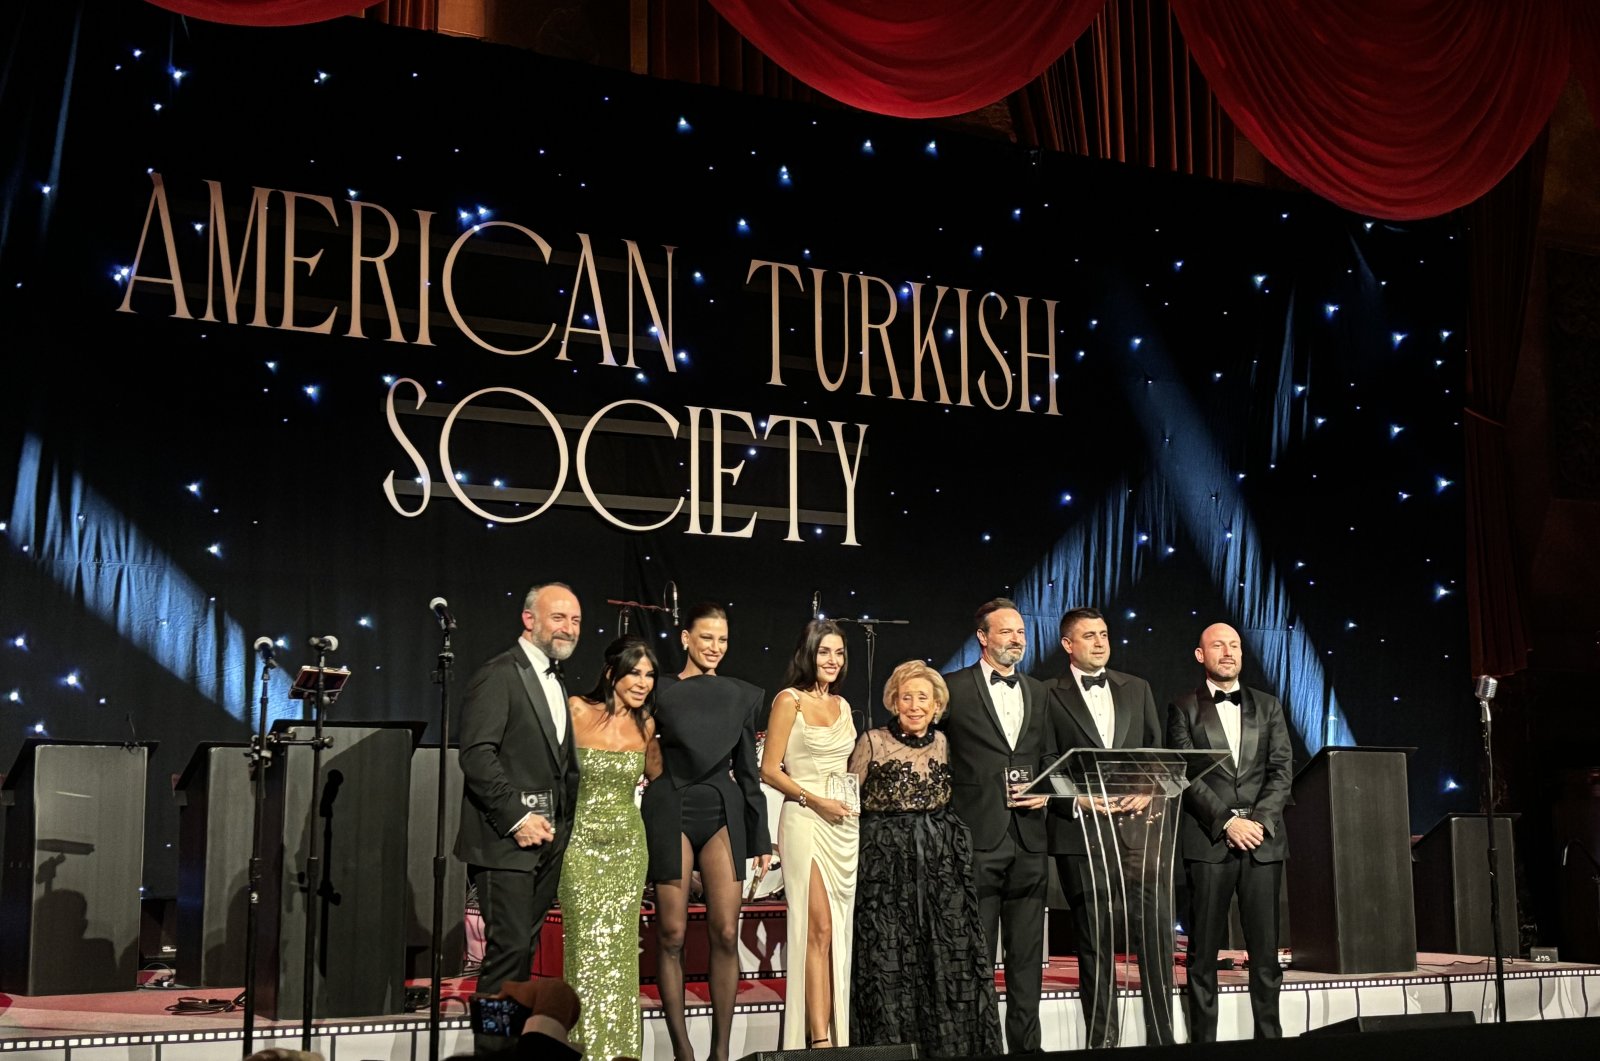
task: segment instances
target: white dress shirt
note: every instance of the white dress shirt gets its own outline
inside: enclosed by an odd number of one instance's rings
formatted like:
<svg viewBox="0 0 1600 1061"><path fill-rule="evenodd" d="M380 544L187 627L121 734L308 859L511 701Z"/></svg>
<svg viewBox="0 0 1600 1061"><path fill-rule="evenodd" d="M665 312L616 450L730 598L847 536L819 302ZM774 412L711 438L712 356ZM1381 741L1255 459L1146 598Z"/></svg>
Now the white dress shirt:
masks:
<svg viewBox="0 0 1600 1061"><path fill-rule="evenodd" d="M1014 750L1017 744L1024 719L1024 700L1020 676L1014 687L1004 682L991 683L990 675L997 672L985 658L980 660L983 681L988 688L1008 744Z"/></svg>
<svg viewBox="0 0 1600 1061"><path fill-rule="evenodd" d="M1241 706L1230 701L1222 701L1214 703L1226 737L1236 774L1239 768L1241 729ZM1224 689L1208 678L1206 684L1209 691L1214 698L1217 692L1241 692L1243 687L1236 682L1233 690Z"/></svg>
<svg viewBox="0 0 1600 1061"><path fill-rule="evenodd" d="M560 681L554 674L548 673L551 663L549 657L525 636L518 641L532 663L544 694L559 743L565 741L569 714L566 693Z"/></svg>
<svg viewBox="0 0 1600 1061"><path fill-rule="evenodd" d="M1104 668L1094 674L1089 674L1081 670L1074 665L1070 665L1069 670L1083 697L1095 723L1102 746L1108 748L1113 746L1115 727L1114 704L1108 682L1086 690L1081 682L1083 677L1098 677L1104 674Z"/></svg>

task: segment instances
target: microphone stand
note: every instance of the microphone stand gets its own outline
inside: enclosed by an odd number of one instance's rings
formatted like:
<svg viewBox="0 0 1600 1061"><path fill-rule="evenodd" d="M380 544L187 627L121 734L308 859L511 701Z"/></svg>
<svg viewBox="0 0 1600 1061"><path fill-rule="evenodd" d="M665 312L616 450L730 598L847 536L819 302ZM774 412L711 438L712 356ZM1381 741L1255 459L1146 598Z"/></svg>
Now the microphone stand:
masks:
<svg viewBox="0 0 1600 1061"><path fill-rule="evenodd" d="M248 863L245 956L245 990L243 1028L243 1053L246 1058L253 1053L253 1028L256 1004L257 974L256 966L266 788L265 770L271 765L272 755L267 738L270 673L277 665L270 657L265 657L261 667L258 730L252 735L249 750L246 754L252 778L253 804L251 855Z"/></svg>
<svg viewBox="0 0 1600 1061"><path fill-rule="evenodd" d="M641 602L634 600L614 599L608 598L605 603L619 608L619 637L628 635L629 619L630 610L635 609L648 612L658 612L667 615L675 614L674 609L667 606Z"/></svg>
<svg viewBox="0 0 1600 1061"><path fill-rule="evenodd" d="M860 618L835 618L834 622L854 624L862 628L866 643L866 661L867 705L863 710L868 727L857 724L858 733L870 728L871 712L871 702L873 694L876 645L878 633L877 627L881 625L910 625L910 620L902 619L883 619L864 616Z"/></svg>
<svg viewBox="0 0 1600 1061"><path fill-rule="evenodd" d="M1484 747L1488 790L1486 804L1487 853L1490 890L1491 935L1494 952L1497 1022L1504 1023L1506 1018L1503 951L1501 928L1495 805L1497 801L1494 785L1494 768L1492 750L1492 715L1489 696L1480 695L1478 699Z"/></svg>
<svg viewBox="0 0 1600 1061"><path fill-rule="evenodd" d="M325 737L323 729L324 715L329 702L326 686L326 667L328 647L319 643L315 683L314 736L311 740L280 739L278 743L285 745L310 745L312 749L311 790L307 814L308 852L302 872L306 890L305 932L302 974L302 1012L301 1049L310 1053L312 1024L314 1013L314 960L317 947L317 928L316 904L325 889L321 853L321 833L317 826L321 799L320 765L322 749L331 745L331 738Z"/></svg>
<svg viewBox="0 0 1600 1061"><path fill-rule="evenodd" d="M446 817L447 756L450 736L449 713L450 679L454 658L451 642L454 621L441 618L442 640L437 669L433 672L432 681L440 686L440 722L441 736L438 766L436 826L436 842L433 863L433 883L431 961L431 994L429 1016L429 1061L438 1061L440 1054L440 1034L444 891L447 863L445 851Z"/></svg>

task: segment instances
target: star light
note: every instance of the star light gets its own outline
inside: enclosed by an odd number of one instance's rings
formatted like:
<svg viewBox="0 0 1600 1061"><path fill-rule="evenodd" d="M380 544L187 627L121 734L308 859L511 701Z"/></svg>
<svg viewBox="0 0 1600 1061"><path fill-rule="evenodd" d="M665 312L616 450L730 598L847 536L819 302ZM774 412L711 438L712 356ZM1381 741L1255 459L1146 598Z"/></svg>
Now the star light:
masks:
<svg viewBox="0 0 1600 1061"><path fill-rule="evenodd" d="M12 689L7 696L8 701L12 703L19 704L23 703L22 697L18 689Z"/></svg>
<svg viewBox="0 0 1600 1061"><path fill-rule="evenodd" d="M1441 584L1436 584L1434 588L1434 598L1437 602L1452 594L1452 590Z"/></svg>
<svg viewBox="0 0 1600 1061"><path fill-rule="evenodd" d="M1065 505L1071 504L1073 500L1073 495L1069 492L1063 492L1060 496L1060 504Z"/></svg>
<svg viewBox="0 0 1600 1061"><path fill-rule="evenodd" d="M748 234L749 230L749 225L746 219L742 218L739 218L736 225L737 231L741 234Z"/></svg>
<svg viewBox="0 0 1600 1061"><path fill-rule="evenodd" d="M1254 286L1258 289L1262 289L1267 279L1268 279L1267 274L1254 274L1252 278Z"/></svg>
<svg viewBox="0 0 1600 1061"><path fill-rule="evenodd" d="M319 386L315 384L309 384L302 387L303 393L309 398L314 401L318 399L320 390Z"/></svg>
<svg viewBox="0 0 1600 1061"><path fill-rule="evenodd" d="M36 734L42 735L46 734L45 724L41 721L34 723L33 732Z"/></svg>
<svg viewBox="0 0 1600 1061"><path fill-rule="evenodd" d="M1398 348L1403 340L1407 338L1408 333L1400 332L1396 331L1391 334L1392 344L1394 348Z"/></svg>
<svg viewBox="0 0 1600 1061"><path fill-rule="evenodd" d="M1448 792L1453 792L1459 790L1460 786L1453 778L1447 778L1443 787L1443 791Z"/></svg>
<svg viewBox="0 0 1600 1061"><path fill-rule="evenodd" d="M1448 479L1441 476L1436 478L1436 493L1441 493L1453 484L1453 480Z"/></svg>
<svg viewBox="0 0 1600 1061"><path fill-rule="evenodd" d="M790 186L792 183L789 171L786 165L779 166L778 181L781 186Z"/></svg>
<svg viewBox="0 0 1600 1061"><path fill-rule="evenodd" d="M1130 340L1131 349L1136 350L1142 345L1142 337L1136 336Z"/></svg>
<svg viewBox="0 0 1600 1061"><path fill-rule="evenodd" d="M17 635L10 641L13 648L26 651L28 647L27 642L26 635Z"/></svg>
<svg viewBox="0 0 1600 1061"><path fill-rule="evenodd" d="M185 489L193 495L199 497L201 493L201 485L200 481L194 481L187 484Z"/></svg>
<svg viewBox="0 0 1600 1061"><path fill-rule="evenodd" d="M371 618L367 616L363 616L358 619L358 625L369 629L373 627L373 622Z"/></svg>
<svg viewBox="0 0 1600 1061"><path fill-rule="evenodd" d="M184 78L188 76L188 71L173 67L169 67L169 72L175 84L181 84Z"/></svg>
<svg viewBox="0 0 1600 1061"><path fill-rule="evenodd" d="M692 131L692 127L686 117L680 116L677 121L676 128L679 133L687 133Z"/></svg>
<svg viewBox="0 0 1600 1061"><path fill-rule="evenodd" d="M925 146L924 150L926 154L932 157L937 157L938 152L937 148L937 144L935 140L930 140Z"/></svg>
<svg viewBox="0 0 1600 1061"><path fill-rule="evenodd" d="M222 554L222 548L220 543L213 543L207 547L206 551L212 555L219 558Z"/></svg>
<svg viewBox="0 0 1600 1061"><path fill-rule="evenodd" d="M329 79L331 75L324 71L319 70L314 79L314 84L320 84L324 83Z"/></svg>
<svg viewBox="0 0 1600 1061"><path fill-rule="evenodd" d="M1453 333L1451 330L1445 329L1441 329L1439 333L1440 339L1442 342L1448 340Z"/></svg>
<svg viewBox="0 0 1600 1061"><path fill-rule="evenodd" d="M81 688L81 680L78 671L72 671L62 679L62 683L73 688Z"/></svg>
<svg viewBox="0 0 1600 1061"><path fill-rule="evenodd" d="M153 106L154 111L159 112L163 109L163 104L159 102L155 102Z"/></svg>
<svg viewBox="0 0 1600 1061"><path fill-rule="evenodd" d="M1405 491L1398 491L1398 500L1402 502L1410 499L1411 494Z"/></svg>
<svg viewBox="0 0 1600 1061"><path fill-rule="evenodd" d="M1020 208L1014 208L1011 213L1013 220L1020 220L1022 216L1022 209Z"/></svg>
<svg viewBox="0 0 1600 1061"><path fill-rule="evenodd" d="M1389 436L1392 440L1397 437L1405 430L1404 426L1396 424L1389 424Z"/></svg>
<svg viewBox="0 0 1600 1061"><path fill-rule="evenodd" d="M974 247L973 254L974 257L982 257L984 252L984 248L982 244L979 244Z"/></svg>
<svg viewBox="0 0 1600 1061"><path fill-rule="evenodd" d="M1182 259L1174 261L1173 266L1174 271L1179 271L1183 268L1184 262Z"/></svg>

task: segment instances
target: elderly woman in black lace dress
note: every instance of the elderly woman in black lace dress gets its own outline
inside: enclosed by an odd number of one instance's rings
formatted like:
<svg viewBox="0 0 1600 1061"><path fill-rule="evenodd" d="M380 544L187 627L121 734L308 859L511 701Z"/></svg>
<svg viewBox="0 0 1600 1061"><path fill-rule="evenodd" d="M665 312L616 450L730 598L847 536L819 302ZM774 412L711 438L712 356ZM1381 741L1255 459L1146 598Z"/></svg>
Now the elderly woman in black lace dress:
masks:
<svg viewBox="0 0 1600 1061"><path fill-rule="evenodd" d="M991 954L987 953L971 870L972 846L968 826L949 808L950 776L945 735L930 728L944 710L949 693L939 673L919 660L899 664L887 681L883 700L895 721L861 735L848 765L859 781L861 816L850 1015L852 1045L920 1043L930 1055L955 1057L999 1054L1002 1044Z"/></svg>

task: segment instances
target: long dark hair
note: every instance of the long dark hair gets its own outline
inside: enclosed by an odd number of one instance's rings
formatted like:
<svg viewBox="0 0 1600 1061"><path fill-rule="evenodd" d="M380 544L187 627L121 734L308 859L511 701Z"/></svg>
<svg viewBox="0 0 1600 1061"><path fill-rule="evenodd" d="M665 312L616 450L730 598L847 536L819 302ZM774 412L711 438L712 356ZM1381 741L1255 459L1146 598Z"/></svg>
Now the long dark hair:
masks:
<svg viewBox="0 0 1600 1061"><path fill-rule="evenodd" d="M604 651L604 665L602 674L594 688L584 696L585 700L597 704L610 716L624 709L614 702L614 686L619 677L632 671L641 659L646 659L659 678L660 668L655 654L647 642L637 636L624 636L611 642ZM654 712L656 691L654 685L640 710L632 713L642 736L646 731L645 722Z"/></svg>
<svg viewBox="0 0 1600 1061"><path fill-rule="evenodd" d="M805 690L814 689L818 684L816 657L822 640L828 635L836 635L845 641L844 629L836 621L827 619L813 619L805 625L784 679L784 686ZM843 686L847 672L848 653L846 654L846 666L842 666L835 681L830 687L830 692L835 692Z"/></svg>

